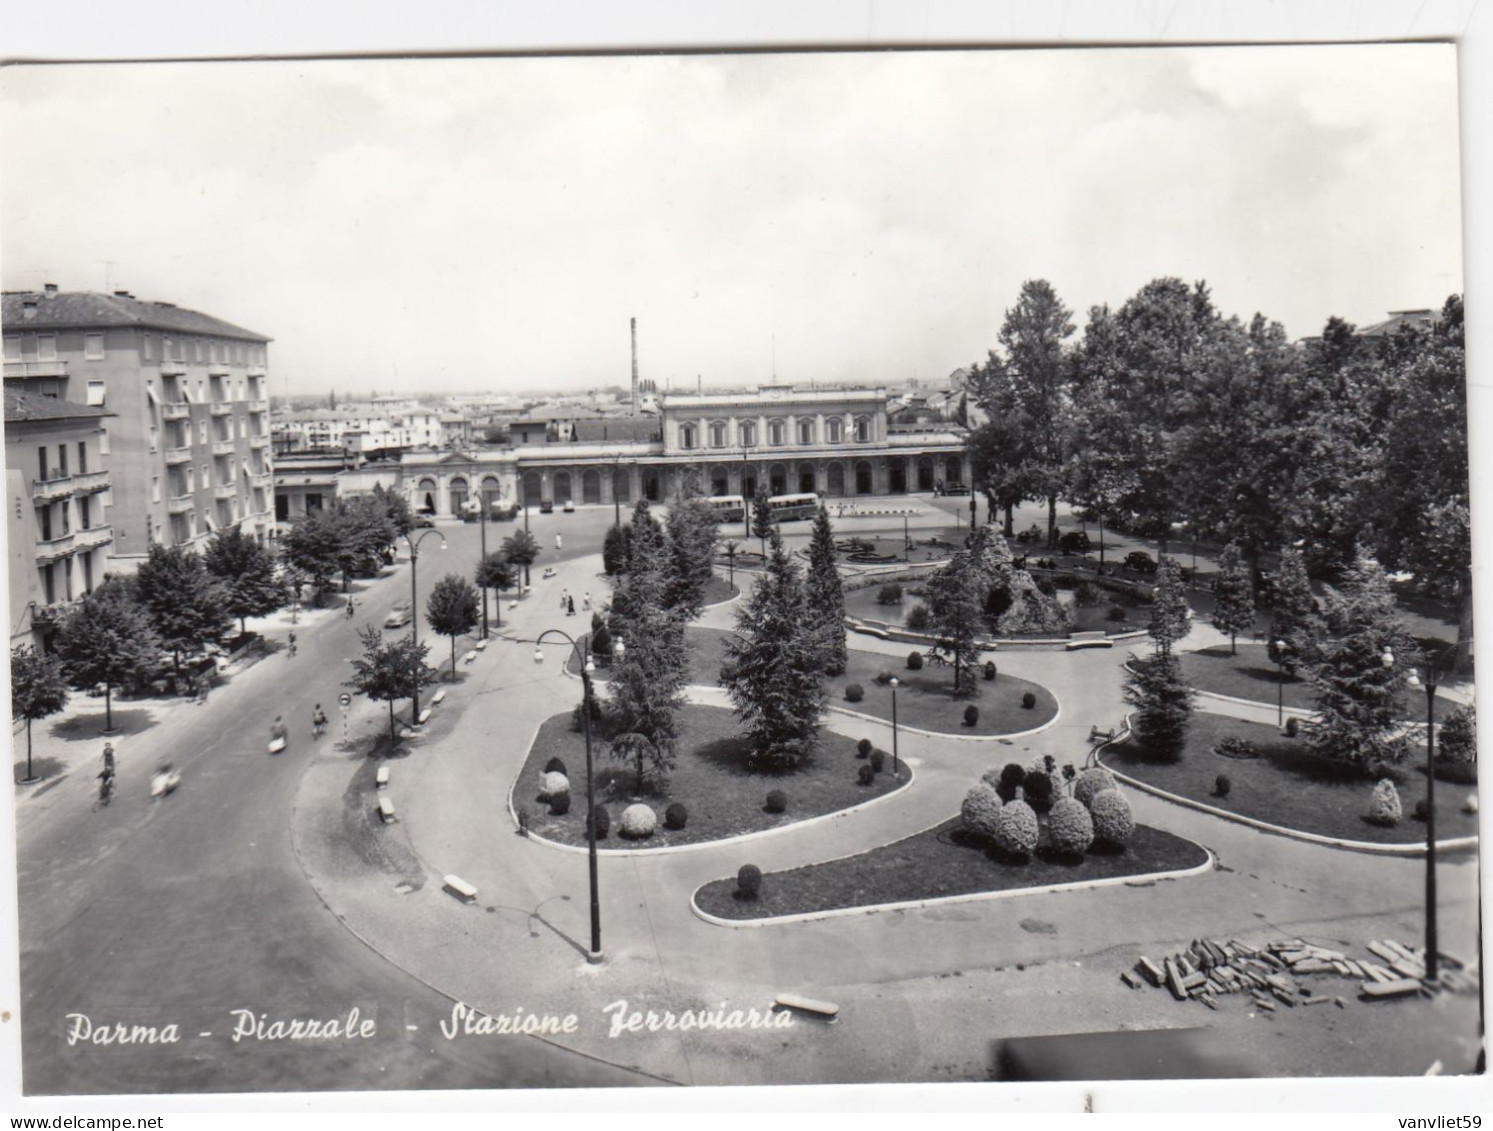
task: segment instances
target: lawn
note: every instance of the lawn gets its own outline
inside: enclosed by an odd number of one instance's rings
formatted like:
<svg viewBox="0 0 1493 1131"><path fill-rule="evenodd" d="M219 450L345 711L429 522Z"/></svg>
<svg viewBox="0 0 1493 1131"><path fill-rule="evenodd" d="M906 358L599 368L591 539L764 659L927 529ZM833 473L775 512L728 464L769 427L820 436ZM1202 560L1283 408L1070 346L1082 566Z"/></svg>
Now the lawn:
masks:
<svg viewBox="0 0 1493 1131"><path fill-rule="evenodd" d="M740 591L739 587L727 581L727 578L718 574L713 574L705 587L702 603L704 608L727 601L735 597Z"/></svg>
<svg viewBox="0 0 1493 1131"><path fill-rule="evenodd" d="M808 763L793 771L777 773L747 768L748 747L740 736L740 723L730 710L688 705L682 713L678 763L662 789L637 792L633 764L611 758L604 743L593 746L597 803L606 805L611 817L611 833L598 843L605 848L655 848L698 843L775 828L856 805L896 790L911 778L904 764L894 779L889 766L868 786L859 785L856 774L865 761L857 758L854 740L823 731L820 749ZM549 839L572 845L585 844L584 736L572 730L569 714L552 717L541 726L513 789L515 808L526 808L533 831ZM543 769L552 757L559 757L567 767L573 795L569 813L555 817L538 797ZM621 813L634 799L650 805L658 817L658 829L648 840L627 840L618 834ZM688 810L688 822L681 831L664 828L663 811L672 802L682 802ZM766 795L774 789L787 794L787 810L779 814L765 812Z"/></svg>
<svg viewBox="0 0 1493 1131"><path fill-rule="evenodd" d="M1131 594L1117 591L1104 591L1098 604L1080 607L1072 601L1073 586L1068 586L1062 600L1074 618L1073 631L1102 631L1112 634L1129 632L1146 627L1149 619L1149 606ZM910 592L912 586L922 587L923 582L904 583L902 587L905 595L900 603L882 604L876 600L882 585L877 584L846 592L845 599L846 613L861 620L871 620L904 627L908 615L923 600ZM1116 607L1125 612L1125 621L1109 620L1109 610ZM1018 634L1014 639L1033 634ZM1066 588L1060 585L1060 593Z"/></svg>
<svg viewBox="0 0 1493 1131"><path fill-rule="evenodd" d="M1208 860L1201 846L1160 830L1138 825L1124 851L1091 850L1079 861L1056 860L1042 851L1022 864L1004 860L963 834L958 817L932 829L853 857L764 875L758 898L750 901L737 897L735 877L711 882L697 890L694 901L704 911L721 918L745 920L1000 891L1011 891L1119 877L1136 877L1194 867Z"/></svg>
<svg viewBox="0 0 1493 1131"><path fill-rule="evenodd" d="M1240 642L1237 655L1232 655L1226 646L1181 653L1183 675L1194 688L1274 706L1280 690L1285 706L1313 710L1315 706L1312 689L1305 680L1288 677L1284 685L1279 685L1276 666L1271 662L1265 645ZM1414 721L1424 720L1424 692L1411 689L1403 697L1401 717ZM1456 709L1456 704L1439 695L1435 702L1435 716L1438 721Z"/></svg>
<svg viewBox="0 0 1493 1131"><path fill-rule="evenodd" d="M1127 743L1104 751L1104 763L1160 789L1268 823L1319 835L1384 844L1423 842L1426 826L1412 817L1417 802L1425 798L1425 776L1417 770L1416 749L1395 771L1404 817L1399 825L1390 829L1370 823L1366 818L1374 782L1347 767L1313 757L1304 738L1284 739L1275 728L1198 711L1193 717L1183 758L1173 764L1148 761L1137 746ZM1444 783L1438 774L1436 815L1438 840L1477 834L1478 816L1461 812L1462 803L1477 788ZM1255 759L1239 759L1216 754L1213 747L1225 736L1245 737L1261 754ZM1220 773L1230 777L1228 797L1215 796L1215 780Z"/></svg>

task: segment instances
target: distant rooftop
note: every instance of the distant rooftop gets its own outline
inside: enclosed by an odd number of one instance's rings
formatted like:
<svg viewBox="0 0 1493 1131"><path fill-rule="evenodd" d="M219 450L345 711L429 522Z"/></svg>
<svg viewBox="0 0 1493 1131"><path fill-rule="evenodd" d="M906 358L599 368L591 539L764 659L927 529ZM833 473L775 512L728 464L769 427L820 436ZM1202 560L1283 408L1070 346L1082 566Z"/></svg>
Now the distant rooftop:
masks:
<svg viewBox="0 0 1493 1131"><path fill-rule="evenodd" d="M1439 313L1429 308L1409 310L1390 311L1388 319L1359 330L1359 335L1369 337L1392 336L1404 327L1429 327L1439 320Z"/></svg>
<svg viewBox="0 0 1493 1131"><path fill-rule="evenodd" d="M82 418L99 418L114 414L103 408L83 405L43 395L11 389L7 386L4 390L4 419L8 422L37 421Z"/></svg>
<svg viewBox="0 0 1493 1131"><path fill-rule="evenodd" d="M810 403L829 403L863 399L885 399L886 393L884 388L837 386L826 388L805 388L787 385L766 385L753 389L699 393L668 392L659 397L665 408L683 405L703 407L726 406L752 400L766 405L777 402Z"/></svg>
<svg viewBox="0 0 1493 1131"><path fill-rule="evenodd" d="M44 291L5 292L0 307L0 317L7 333L19 329L59 329L131 326L268 343L273 339L214 317L164 302L141 300L124 291L107 294L88 292L63 292L49 285Z"/></svg>

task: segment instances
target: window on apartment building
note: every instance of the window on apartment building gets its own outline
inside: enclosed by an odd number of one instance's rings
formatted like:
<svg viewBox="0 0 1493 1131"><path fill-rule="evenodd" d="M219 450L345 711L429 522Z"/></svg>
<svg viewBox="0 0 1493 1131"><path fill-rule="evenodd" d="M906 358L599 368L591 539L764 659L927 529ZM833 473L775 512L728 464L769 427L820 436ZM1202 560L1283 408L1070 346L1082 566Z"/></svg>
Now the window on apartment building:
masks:
<svg viewBox="0 0 1493 1131"><path fill-rule="evenodd" d="M41 541L50 541L52 537L51 505L42 505L36 512Z"/></svg>
<svg viewBox="0 0 1493 1131"><path fill-rule="evenodd" d="M871 439L870 430L870 421L868 417L862 416L855 418L854 424L854 435L856 442L867 442Z"/></svg>
<svg viewBox="0 0 1493 1131"><path fill-rule="evenodd" d="M94 407L104 407L106 402L106 382L102 380L88 380L86 391L86 405Z"/></svg>
<svg viewBox="0 0 1493 1131"><path fill-rule="evenodd" d="M687 450L696 448L696 427L692 424L684 424L679 427L680 447Z"/></svg>
<svg viewBox="0 0 1493 1131"><path fill-rule="evenodd" d="M48 473L48 449L45 445L38 448L38 480L45 481L49 478Z"/></svg>
<svg viewBox="0 0 1493 1131"><path fill-rule="evenodd" d="M755 423L751 422L743 422L740 426L740 441L743 446L754 446L756 443L756 430Z"/></svg>
<svg viewBox="0 0 1493 1131"><path fill-rule="evenodd" d="M197 537L198 527L197 515L195 510L188 513L188 531L189 537L193 538Z"/></svg>
<svg viewBox="0 0 1493 1131"><path fill-rule="evenodd" d="M93 591L93 579L92 552L86 552L79 556L82 567L84 591L85 595Z"/></svg>
<svg viewBox="0 0 1493 1131"><path fill-rule="evenodd" d="M40 572L47 604L53 604L56 599L53 565L50 563L41 567Z"/></svg>
<svg viewBox="0 0 1493 1131"><path fill-rule="evenodd" d="M107 428L102 428L99 433L99 450L100 456L108 456L111 451L110 437Z"/></svg>
<svg viewBox="0 0 1493 1131"><path fill-rule="evenodd" d="M159 447L158 430L157 425L151 424L148 429L149 451L153 453L158 451Z"/></svg>
<svg viewBox="0 0 1493 1131"><path fill-rule="evenodd" d="M18 337L5 337L3 344L3 357L5 361L14 362L19 362L21 359L21 352L20 341Z"/></svg>
<svg viewBox="0 0 1493 1131"><path fill-rule="evenodd" d="M192 494L195 490L195 470L189 466L185 470L185 494Z"/></svg>
<svg viewBox="0 0 1493 1131"><path fill-rule="evenodd" d="M156 336L148 333L143 335L142 342L142 360L149 361L157 361L161 359Z"/></svg>
<svg viewBox="0 0 1493 1131"><path fill-rule="evenodd" d="M58 445L58 455L59 477L64 478L68 477L68 458L67 445L64 443Z"/></svg>
<svg viewBox="0 0 1493 1131"><path fill-rule="evenodd" d="M84 338L84 349L85 359L92 360L100 360L105 357L104 342L104 335L100 333L85 333Z"/></svg>
<svg viewBox="0 0 1493 1131"><path fill-rule="evenodd" d="M813 443L814 424L812 420L798 420L797 425L798 443L802 445L808 445Z"/></svg>
<svg viewBox="0 0 1493 1131"><path fill-rule="evenodd" d="M208 441L208 422L205 420L201 420L198 427L199 432L198 441L201 444L206 444Z"/></svg>
<svg viewBox="0 0 1493 1131"><path fill-rule="evenodd" d="M768 441L770 445L779 446L784 444L786 440L786 423L781 420L771 420L768 425Z"/></svg>
<svg viewBox="0 0 1493 1131"><path fill-rule="evenodd" d="M78 498L77 502L79 526L81 530L90 530L92 524L91 507L92 501L91 497L85 495Z"/></svg>
<svg viewBox="0 0 1493 1131"><path fill-rule="evenodd" d="M151 483L151 501L157 503L161 502L161 486L159 476L152 476Z"/></svg>
<svg viewBox="0 0 1493 1131"><path fill-rule="evenodd" d="M86 474L88 469L87 446L85 441L81 440L77 442L78 459L78 474Z"/></svg>
<svg viewBox="0 0 1493 1131"><path fill-rule="evenodd" d="M169 352L169 360L180 362L184 360L184 344L181 340L165 339L165 345Z"/></svg>
<svg viewBox="0 0 1493 1131"><path fill-rule="evenodd" d="M826 438L829 443L838 443L842 442L843 432L843 422L837 418L832 418L826 421Z"/></svg>
<svg viewBox="0 0 1493 1131"><path fill-rule="evenodd" d="M38 335L37 339L38 361L57 361L56 335Z"/></svg>
<svg viewBox="0 0 1493 1131"><path fill-rule="evenodd" d="M58 506L60 526L60 535L65 536L71 533L71 505L69 500L64 499Z"/></svg>
<svg viewBox="0 0 1493 1131"><path fill-rule="evenodd" d="M201 467L201 486L205 489L209 488L212 484L209 464L203 464Z"/></svg>

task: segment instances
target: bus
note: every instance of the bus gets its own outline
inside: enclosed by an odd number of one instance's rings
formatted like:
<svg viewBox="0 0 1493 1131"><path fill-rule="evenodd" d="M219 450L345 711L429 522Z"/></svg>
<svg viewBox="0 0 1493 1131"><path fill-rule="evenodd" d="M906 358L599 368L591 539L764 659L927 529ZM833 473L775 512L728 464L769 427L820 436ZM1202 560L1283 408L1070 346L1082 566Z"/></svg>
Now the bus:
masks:
<svg viewBox="0 0 1493 1131"><path fill-rule="evenodd" d="M816 493L799 493L771 497L768 503L770 512L774 520L779 522L795 519L813 519L819 507L819 499Z"/></svg>
<svg viewBox="0 0 1493 1131"><path fill-rule="evenodd" d="M715 514L718 523L743 521L746 513L746 503L744 497L739 495L710 496L705 500Z"/></svg>

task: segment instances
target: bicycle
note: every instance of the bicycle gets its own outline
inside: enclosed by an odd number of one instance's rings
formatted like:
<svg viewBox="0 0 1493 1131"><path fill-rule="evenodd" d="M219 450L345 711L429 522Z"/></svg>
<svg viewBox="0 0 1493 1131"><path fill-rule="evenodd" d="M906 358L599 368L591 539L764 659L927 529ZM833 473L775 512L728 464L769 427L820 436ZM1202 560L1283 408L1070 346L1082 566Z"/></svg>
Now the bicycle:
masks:
<svg viewBox="0 0 1493 1131"><path fill-rule="evenodd" d="M98 775L100 782L98 804L105 807L109 805L112 798L114 775L107 771Z"/></svg>

